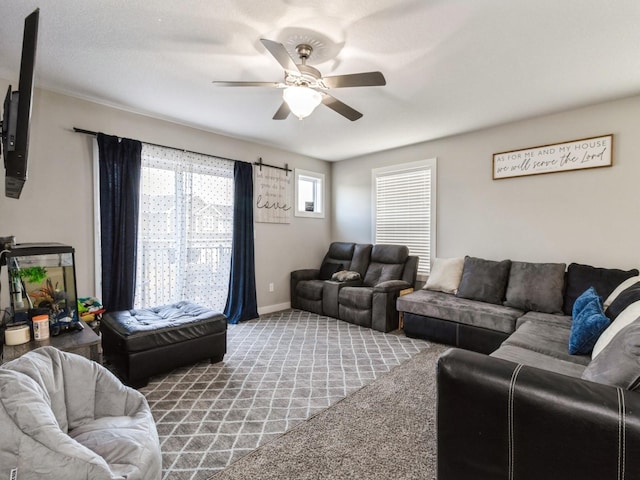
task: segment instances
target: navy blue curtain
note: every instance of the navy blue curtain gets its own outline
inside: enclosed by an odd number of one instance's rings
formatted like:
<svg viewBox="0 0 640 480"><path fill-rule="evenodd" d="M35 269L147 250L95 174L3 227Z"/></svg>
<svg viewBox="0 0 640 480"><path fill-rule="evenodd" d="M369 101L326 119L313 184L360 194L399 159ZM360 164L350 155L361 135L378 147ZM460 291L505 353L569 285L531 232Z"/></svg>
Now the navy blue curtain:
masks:
<svg viewBox="0 0 640 480"><path fill-rule="evenodd" d="M98 133L97 138L99 150L101 233L102 284L102 305L109 311L127 310L133 308L135 287L137 232L139 205L142 143L135 140L123 139Z"/></svg>
<svg viewBox="0 0 640 480"><path fill-rule="evenodd" d="M253 190L252 167L250 163L237 161L234 165L234 217L232 254L228 296L225 311L229 323L233 324L258 317L256 296L255 275L253 214Z"/></svg>

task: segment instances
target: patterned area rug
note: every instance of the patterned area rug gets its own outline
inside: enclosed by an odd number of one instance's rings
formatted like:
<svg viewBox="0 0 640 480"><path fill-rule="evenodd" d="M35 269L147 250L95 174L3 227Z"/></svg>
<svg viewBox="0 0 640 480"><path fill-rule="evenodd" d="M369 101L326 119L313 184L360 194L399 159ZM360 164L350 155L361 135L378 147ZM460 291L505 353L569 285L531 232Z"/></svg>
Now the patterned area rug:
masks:
<svg viewBox="0 0 640 480"><path fill-rule="evenodd" d="M204 480L221 471L235 461L286 432L296 425L337 402L428 347L428 342L408 338L399 332L385 334L327 317L296 310L287 310L229 327L227 353L223 362L214 365L203 363L175 370L169 374L152 378L149 385L140 390L148 400L156 421L163 454L163 480Z"/></svg>

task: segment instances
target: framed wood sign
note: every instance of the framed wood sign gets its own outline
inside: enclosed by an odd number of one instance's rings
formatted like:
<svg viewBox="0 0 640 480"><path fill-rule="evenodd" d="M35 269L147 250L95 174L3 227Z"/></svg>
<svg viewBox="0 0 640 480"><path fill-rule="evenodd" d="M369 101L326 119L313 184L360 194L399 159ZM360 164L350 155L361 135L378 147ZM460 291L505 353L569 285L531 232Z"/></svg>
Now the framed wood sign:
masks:
<svg viewBox="0 0 640 480"><path fill-rule="evenodd" d="M292 175L288 175L289 172L271 168L259 169L254 167L254 218L256 222L269 223L291 223L292 197Z"/></svg>
<svg viewBox="0 0 640 480"><path fill-rule="evenodd" d="M524 149L497 153L493 155L493 180L515 177L591 168L608 167L612 166L613 134L598 137L594 137Z"/></svg>

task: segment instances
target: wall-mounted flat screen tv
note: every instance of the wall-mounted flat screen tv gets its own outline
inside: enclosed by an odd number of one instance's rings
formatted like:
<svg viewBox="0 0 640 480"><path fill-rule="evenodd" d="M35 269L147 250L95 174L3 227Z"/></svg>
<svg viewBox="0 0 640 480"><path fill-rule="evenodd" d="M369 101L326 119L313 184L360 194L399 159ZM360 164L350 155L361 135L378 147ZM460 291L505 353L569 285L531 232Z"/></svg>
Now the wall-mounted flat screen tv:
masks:
<svg viewBox="0 0 640 480"><path fill-rule="evenodd" d="M14 91L9 87L3 104L1 153L4 159L5 173L5 193L7 197L19 199L27 176L27 163L29 140L29 132L32 104L39 16L39 8L25 18L21 62L18 90Z"/></svg>

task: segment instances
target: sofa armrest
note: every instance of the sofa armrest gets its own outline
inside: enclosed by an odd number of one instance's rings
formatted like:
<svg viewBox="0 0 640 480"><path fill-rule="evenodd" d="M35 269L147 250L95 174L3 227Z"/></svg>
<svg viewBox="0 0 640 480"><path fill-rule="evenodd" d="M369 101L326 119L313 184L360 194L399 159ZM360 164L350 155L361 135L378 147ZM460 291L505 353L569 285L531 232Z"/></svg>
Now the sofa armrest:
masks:
<svg viewBox="0 0 640 480"><path fill-rule="evenodd" d="M376 292L381 292L385 293L394 292L399 292L404 289L411 288L411 284L405 281L401 280L387 280L389 281L382 282L374 286L373 291Z"/></svg>
<svg viewBox="0 0 640 480"><path fill-rule="evenodd" d="M384 332L388 332L397 329L399 325L399 314L396 308L396 302L401 290L409 288L410 284L401 280L390 280L377 284L373 289L371 327L375 330Z"/></svg>
<svg viewBox="0 0 640 480"><path fill-rule="evenodd" d="M578 478L624 478L624 472L640 472L640 394L615 387L595 383L459 349L450 349L439 358L437 374L438 390L437 408L438 480L452 480L490 478L515 478L521 480Z"/></svg>
<svg viewBox="0 0 640 480"><path fill-rule="evenodd" d="M314 280L319 278L320 270L318 269L299 269L301 270L292 271L290 275L291 275L291 281L296 281L296 283L300 281L307 280Z"/></svg>
<svg viewBox="0 0 640 480"><path fill-rule="evenodd" d="M300 304L298 300L298 296L296 290L298 282L309 280L315 280L319 278L320 270L318 269L301 269L290 272L290 300L291 308L300 308Z"/></svg>

